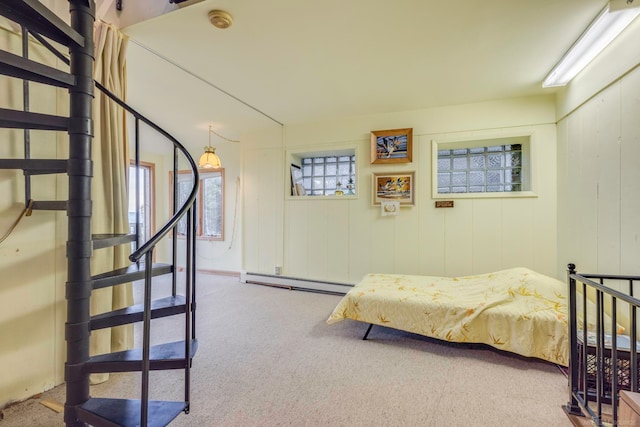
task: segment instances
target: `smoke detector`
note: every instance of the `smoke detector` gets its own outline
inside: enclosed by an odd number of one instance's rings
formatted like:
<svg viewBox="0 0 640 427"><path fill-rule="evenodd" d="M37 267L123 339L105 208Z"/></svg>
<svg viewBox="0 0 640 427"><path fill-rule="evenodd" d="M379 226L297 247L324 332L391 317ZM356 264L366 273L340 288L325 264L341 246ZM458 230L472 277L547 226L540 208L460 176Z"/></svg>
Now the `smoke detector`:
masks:
<svg viewBox="0 0 640 427"><path fill-rule="evenodd" d="M208 17L211 24L220 29L225 29L231 26L233 21L232 16L228 13L224 11L220 10L212 10L208 13Z"/></svg>

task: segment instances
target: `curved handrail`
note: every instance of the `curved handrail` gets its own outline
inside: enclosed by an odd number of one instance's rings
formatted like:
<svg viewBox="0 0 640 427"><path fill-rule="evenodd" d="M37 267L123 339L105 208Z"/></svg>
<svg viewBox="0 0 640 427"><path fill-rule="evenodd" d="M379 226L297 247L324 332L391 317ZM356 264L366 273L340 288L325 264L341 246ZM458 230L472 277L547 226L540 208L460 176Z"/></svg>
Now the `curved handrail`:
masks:
<svg viewBox="0 0 640 427"><path fill-rule="evenodd" d="M137 262L148 252L180 221L187 211L194 203L196 199L199 185L199 177L198 168L194 160L184 146L166 131L138 112L115 95L98 82L94 80L96 87L111 99L134 116L170 140L176 148L182 152L189 163L194 174L194 186L189 196L183 205L173 215L163 227L146 242L129 256L130 261ZM33 36L55 55L69 66L70 61L59 51L51 44L38 34L29 32Z"/></svg>
<svg viewBox="0 0 640 427"><path fill-rule="evenodd" d="M120 99L96 80L95 84L103 93L134 116L164 136L172 142L175 148L182 152L189 163L194 174L194 185L190 194L185 202L173 215L162 228L158 231L147 241L128 257L133 262L137 262L152 248L177 224L187 211L194 203L196 199L199 185L199 176L198 167L186 148L178 141L174 137L151 121Z"/></svg>

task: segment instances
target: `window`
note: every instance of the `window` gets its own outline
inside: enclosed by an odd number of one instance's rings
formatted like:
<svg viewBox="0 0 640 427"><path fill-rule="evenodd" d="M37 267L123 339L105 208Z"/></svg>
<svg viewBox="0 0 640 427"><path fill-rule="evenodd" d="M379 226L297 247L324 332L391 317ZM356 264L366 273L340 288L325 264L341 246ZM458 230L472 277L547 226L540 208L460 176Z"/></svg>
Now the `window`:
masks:
<svg viewBox="0 0 640 427"><path fill-rule="evenodd" d="M128 214L130 233L135 235L136 231L136 222L138 222L139 240L140 244L146 242L154 231L154 220L155 216L154 211L155 206L153 190L155 186L154 179L154 163L140 162L138 170L132 160L129 168L128 191ZM138 186L138 195L136 198L136 182ZM139 212L138 217L135 211ZM136 177L136 169L137 171L137 180ZM138 202L135 201L138 197Z"/></svg>
<svg viewBox="0 0 640 427"><path fill-rule="evenodd" d="M349 155L337 156L327 156L305 157L301 159L302 181L307 195L340 195L340 191L345 195L355 195L355 155Z"/></svg>
<svg viewBox="0 0 640 427"><path fill-rule="evenodd" d="M448 195L466 193L471 193L477 195L484 193L520 193L529 190L528 136L521 137L501 138L489 140L469 141L450 143L434 143L433 153L436 163L437 176L434 195Z"/></svg>
<svg viewBox="0 0 640 427"><path fill-rule="evenodd" d="M212 172L208 171L201 173L200 202L200 220L199 224L201 232L198 235L214 239L223 240L223 171L218 171Z"/></svg>
<svg viewBox="0 0 640 427"><path fill-rule="evenodd" d="M198 208L197 213L197 238L216 240L224 240L224 168L213 170L200 170L200 183L197 201ZM188 198L192 188L193 176L190 171L179 171L177 187L178 191L177 200L178 206L182 206ZM177 226L177 232L178 236L184 236L186 233L186 217L182 217ZM170 171L170 182L172 182L172 174Z"/></svg>

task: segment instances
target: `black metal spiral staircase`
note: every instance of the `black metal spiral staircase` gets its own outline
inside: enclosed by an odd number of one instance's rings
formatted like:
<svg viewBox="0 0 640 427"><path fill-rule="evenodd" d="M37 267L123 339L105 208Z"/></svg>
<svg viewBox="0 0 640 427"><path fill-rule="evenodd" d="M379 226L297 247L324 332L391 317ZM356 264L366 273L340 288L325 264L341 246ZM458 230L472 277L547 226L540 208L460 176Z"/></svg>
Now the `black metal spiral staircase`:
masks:
<svg viewBox="0 0 640 427"><path fill-rule="evenodd" d="M69 0L71 25L67 24L36 0L1 0L0 14L22 26L22 57L0 49L0 74L24 80L24 108L20 110L0 109L0 127L24 129L24 159L0 159L0 169L23 169L25 176L25 202L34 210L66 210L68 219L67 263L68 273L66 286L67 314L65 333L67 344L67 360L65 366L66 396L64 420L67 426L165 426L182 412L189 413L191 361L197 349L195 329L195 205L198 182L197 166L185 148L173 137L120 100L93 79L93 28L95 17L95 4L93 0ZM144 243L140 242L138 233L127 235L91 235L92 203L91 199L93 114L92 108L94 85L132 115L135 121L135 162L139 167L139 124L140 120L164 136L174 147L174 173L178 168L179 155L184 155L194 173L194 185L185 205L174 208L174 215L154 236ZM143 328L142 348L89 357L89 342L91 331L142 321ZM144 279L144 303L96 316L90 316L90 301L92 290ZM106 372L141 372L140 399L91 398L89 392L89 374ZM29 112L29 81L69 89L70 117L65 117ZM153 253L158 242L172 231L184 216L187 224L184 295L177 294L177 239L173 239L173 264L153 264ZM30 157L30 129L67 132L69 136L69 159L34 159ZM149 374L151 370L169 370L184 369L184 399L177 401L158 401L149 399ZM130 257L130 267L92 276L90 262L93 250L136 242L136 249ZM68 174L69 199L65 201L31 201L30 176L38 174L61 174ZM184 326L184 340L150 346L151 320L155 318L182 315ZM68 73L30 60L28 54L29 35L70 66ZM171 273L173 283L171 295L151 301L152 277ZM55 49L50 40L69 48L69 58ZM177 206L177 181L173 181L174 206Z"/></svg>

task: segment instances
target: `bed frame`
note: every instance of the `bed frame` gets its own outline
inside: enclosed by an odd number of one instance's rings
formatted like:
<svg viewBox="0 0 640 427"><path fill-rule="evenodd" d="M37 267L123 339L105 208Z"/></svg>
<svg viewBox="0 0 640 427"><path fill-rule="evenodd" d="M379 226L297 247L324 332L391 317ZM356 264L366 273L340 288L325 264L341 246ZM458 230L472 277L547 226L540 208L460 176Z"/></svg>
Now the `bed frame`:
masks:
<svg viewBox="0 0 640 427"><path fill-rule="evenodd" d="M592 274L578 274L574 264L568 264L569 308L569 338L570 364L569 368L570 400L564 408L569 415L588 416L599 426L604 426L603 419L613 419L613 425L617 425L618 418L619 392L623 389L638 393L638 350L637 311L640 306L640 300L634 297L635 284L640 281L640 276ZM624 335L604 332L610 326L610 331L617 331L618 315L621 307L629 310L630 330ZM594 314L596 319L595 331L579 330L577 318L585 319ZM595 295L595 313L588 313L594 307L587 304L587 295ZM611 414L604 413L604 404L610 404ZM625 292L616 290L626 288ZM611 287L616 282L616 288Z"/></svg>

